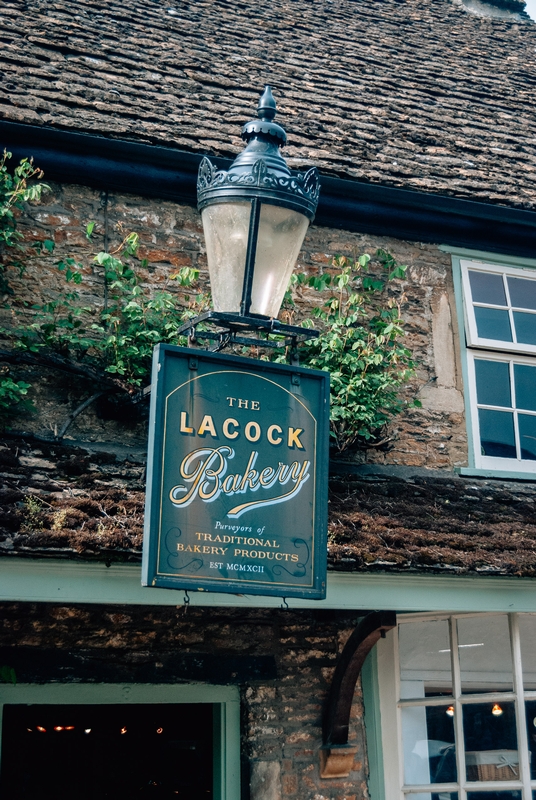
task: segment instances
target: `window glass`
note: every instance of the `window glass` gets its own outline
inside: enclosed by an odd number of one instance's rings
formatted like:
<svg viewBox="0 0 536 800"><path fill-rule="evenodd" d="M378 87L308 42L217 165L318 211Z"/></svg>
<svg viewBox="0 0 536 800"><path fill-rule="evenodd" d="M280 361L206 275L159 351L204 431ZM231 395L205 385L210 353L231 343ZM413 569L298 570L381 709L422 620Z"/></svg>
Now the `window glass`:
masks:
<svg viewBox="0 0 536 800"><path fill-rule="evenodd" d="M447 620L435 620L430 622L406 623L399 626L400 680L401 698L417 698L452 693L451 665L451 653L449 641L449 628Z"/></svg>
<svg viewBox="0 0 536 800"><path fill-rule="evenodd" d="M507 280L510 296L512 306L520 308L531 309L536 309L536 280L527 279L508 276Z"/></svg>
<svg viewBox="0 0 536 800"><path fill-rule="evenodd" d="M536 690L536 615L530 614L519 614L518 621L521 649L523 678L524 690ZM534 731L536 734L536 726Z"/></svg>
<svg viewBox="0 0 536 800"><path fill-rule="evenodd" d="M474 310L477 327L478 336L481 338L511 342L513 341L510 323L510 319L508 311L486 307L475 307Z"/></svg>
<svg viewBox="0 0 536 800"><path fill-rule="evenodd" d="M477 393L477 400L479 404L512 408L510 381L510 375L509 362L505 361L497 361L486 359L475 359L475 366Z"/></svg>
<svg viewBox="0 0 536 800"><path fill-rule="evenodd" d="M511 691L513 687L512 664L508 619L507 614L459 618L457 624L462 693L496 692Z"/></svg>
<svg viewBox="0 0 536 800"><path fill-rule="evenodd" d="M514 379L516 403L516 407L525 410L536 411L536 367L524 364L515 363L514 366Z"/></svg>
<svg viewBox="0 0 536 800"><path fill-rule="evenodd" d="M529 756L531 775L532 780L536 779L536 700L526 701L525 708L526 716L527 736L529 752Z"/></svg>
<svg viewBox="0 0 536 800"><path fill-rule="evenodd" d="M469 270L469 276L473 302L505 306L507 305L506 297L502 275L494 273L489 273L473 270Z"/></svg>
<svg viewBox="0 0 536 800"><path fill-rule="evenodd" d="M518 417L521 454L521 460L536 460L536 415L531 415L519 414Z"/></svg>
<svg viewBox="0 0 536 800"><path fill-rule="evenodd" d="M513 413L482 409L479 409L478 413L479 419L481 454L487 456L491 456L505 458L516 458L517 454L515 441L514 424L514 417Z"/></svg>
<svg viewBox="0 0 536 800"><path fill-rule="evenodd" d="M467 794L467 800L522 800L522 792L519 790L512 790L510 791L501 791L469 792Z"/></svg>
<svg viewBox="0 0 536 800"><path fill-rule="evenodd" d="M467 780L474 781L493 781L518 780L520 776L519 757L517 745L517 736L514 704L510 702L489 702L463 705L463 723Z"/></svg>
<svg viewBox="0 0 536 800"><path fill-rule="evenodd" d="M458 792L446 792L443 791L439 792L413 792L405 794L404 797L408 800L458 800ZM480 798L480 800L485 800L485 798ZM534 800L536 800L535 796Z"/></svg>
<svg viewBox="0 0 536 800"><path fill-rule="evenodd" d="M524 344L536 345L536 315L534 314L515 311L513 312L514 324L516 333L517 343Z"/></svg>
<svg viewBox="0 0 536 800"><path fill-rule="evenodd" d="M454 739L454 719L451 713L452 705L426 707L422 706L402 708L402 730L404 746L404 779L406 784L412 785L456 782L457 772Z"/></svg>

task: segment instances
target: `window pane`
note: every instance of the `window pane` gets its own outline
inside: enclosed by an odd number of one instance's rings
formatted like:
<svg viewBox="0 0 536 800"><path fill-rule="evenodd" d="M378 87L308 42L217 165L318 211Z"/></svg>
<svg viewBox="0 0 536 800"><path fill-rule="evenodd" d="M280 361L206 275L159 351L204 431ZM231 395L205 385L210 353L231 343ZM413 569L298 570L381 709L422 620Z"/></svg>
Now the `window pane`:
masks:
<svg viewBox="0 0 536 800"><path fill-rule="evenodd" d="M513 314L517 340L520 344L536 344L536 315L534 314L520 312L514 311Z"/></svg>
<svg viewBox="0 0 536 800"><path fill-rule="evenodd" d="M467 800L522 800L522 794L521 790L512 790L510 791L497 791L492 792L488 791L482 792L467 792Z"/></svg>
<svg viewBox="0 0 536 800"><path fill-rule="evenodd" d="M402 709L402 730L404 746L404 775L406 784L421 784L454 782L457 778L454 738L454 719L449 705L436 707L426 707L422 706Z"/></svg>
<svg viewBox="0 0 536 800"><path fill-rule="evenodd" d="M520 775L514 703L487 703L463 705L463 725L466 754L467 780L476 781L491 781L518 780Z"/></svg>
<svg viewBox="0 0 536 800"><path fill-rule="evenodd" d="M523 682L525 690L532 690L536 689L536 615L530 614L519 614L518 619L520 637L523 675ZM534 732L536 735L536 726Z"/></svg>
<svg viewBox="0 0 536 800"><path fill-rule="evenodd" d="M518 417L520 440L521 452L521 458L524 460L536 460L536 416L532 415L519 414Z"/></svg>
<svg viewBox="0 0 536 800"><path fill-rule="evenodd" d="M532 280L512 277L507 277L510 296L512 306L523 308L536 309L536 280Z"/></svg>
<svg viewBox="0 0 536 800"><path fill-rule="evenodd" d="M477 326L478 336L482 338L505 341L509 342L513 341L510 327L509 315L507 311L496 309L481 307L474 307L475 317Z"/></svg>
<svg viewBox="0 0 536 800"><path fill-rule="evenodd" d="M489 360L475 359L475 366L477 393L477 400L479 404L508 407L512 407L510 383L510 378L509 363Z"/></svg>
<svg viewBox="0 0 536 800"><path fill-rule="evenodd" d="M418 793L413 792L403 795L408 800L458 800L458 792L420 792ZM483 797L481 800L485 800Z"/></svg>
<svg viewBox="0 0 536 800"><path fill-rule="evenodd" d="M514 377L516 404L516 408L521 409L536 411L536 367L520 364L514 364Z"/></svg>
<svg viewBox="0 0 536 800"><path fill-rule="evenodd" d="M517 458L515 442L513 414L508 412L479 409L479 420L482 455L488 456L508 458Z"/></svg>
<svg viewBox="0 0 536 800"><path fill-rule="evenodd" d="M399 646L400 658L401 698L416 698L452 692L451 668L451 656L449 638L449 629L447 620L436 620L436 621L413 623L404 623L399 626Z"/></svg>
<svg viewBox="0 0 536 800"><path fill-rule="evenodd" d="M532 780L536 779L536 701L527 701L525 706L526 712L527 735L528 741L530 767Z"/></svg>
<svg viewBox="0 0 536 800"><path fill-rule="evenodd" d="M469 276L473 301L476 302L486 303L507 306L502 275L477 271L469 270Z"/></svg>
<svg viewBox="0 0 536 800"><path fill-rule="evenodd" d="M497 691L511 691L513 686L512 669L512 661L508 621L507 614L470 617L458 619L457 624L462 693L471 693Z"/></svg>

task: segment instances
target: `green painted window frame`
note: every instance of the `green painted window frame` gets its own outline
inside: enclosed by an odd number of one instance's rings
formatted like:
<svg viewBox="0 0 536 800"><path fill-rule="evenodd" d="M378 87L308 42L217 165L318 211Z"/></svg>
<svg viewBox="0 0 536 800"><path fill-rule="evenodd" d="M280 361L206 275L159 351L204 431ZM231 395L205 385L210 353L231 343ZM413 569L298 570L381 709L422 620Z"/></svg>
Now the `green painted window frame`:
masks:
<svg viewBox="0 0 536 800"><path fill-rule="evenodd" d="M30 684L0 684L0 754L1 746L3 707L7 704L87 704L91 705L106 704L214 703L214 800L240 800L240 703L238 687L197 684L113 684L55 683L42 685Z"/></svg>
<svg viewBox="0 0 536 800"><path fill-rule="evenodd" d="M536 477L536 470L504 469L504 460L501 458L501 468L490 468L477 465L475 457L476 445L474 433L476 408L473 408L472 395L472 382L469 369L469 360L466 333L466 312L464 296L461 261L471 260L481 263L512 268L536 269L536 259L521 258L507 255L441 245L438 249L451 255L454 290L461 357L462 378L464 389L464 399L468 445L468 466L457 469L461 475L534 481ZM497 353L506 352L498 346ZM489 353L493 351L482 349L482 353ZM473 354L479 351L472 349Z"/></svg>
<svg viewBox="0 0 536 800"><path fill-rule="evenodd" d="M361 673L361 681L364 710L364 719L366 739L368 768L368 788L370 800L385 800L385 789L383 748L382 739L380 701L380 692L378 670L378 653L375 646L368 655L363 665Z"/></svg>

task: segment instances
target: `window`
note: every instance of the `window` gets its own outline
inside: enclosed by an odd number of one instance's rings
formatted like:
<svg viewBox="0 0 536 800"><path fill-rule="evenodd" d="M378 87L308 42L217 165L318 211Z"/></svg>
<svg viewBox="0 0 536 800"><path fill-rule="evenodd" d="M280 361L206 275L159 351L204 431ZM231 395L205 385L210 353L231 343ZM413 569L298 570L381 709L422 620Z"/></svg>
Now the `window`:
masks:
<svg viewBox="0 0 536 800"><path fill-rule="evenodd" d="M470 421L474 452L474 467L484 469L529 472L536 472L536 271L460 259L465 306L465 329L467 345Z"/></svg>
<svg viewBox="0 0 536 800"><path fill-rule="evenodd" d="M408 615L379 647L379 665L383 748L386 767L386 800L532 800L536 795L536 614L468 614L415 619L415 615ZM393 768L394 758L398 754L399 770Z"/></svg>

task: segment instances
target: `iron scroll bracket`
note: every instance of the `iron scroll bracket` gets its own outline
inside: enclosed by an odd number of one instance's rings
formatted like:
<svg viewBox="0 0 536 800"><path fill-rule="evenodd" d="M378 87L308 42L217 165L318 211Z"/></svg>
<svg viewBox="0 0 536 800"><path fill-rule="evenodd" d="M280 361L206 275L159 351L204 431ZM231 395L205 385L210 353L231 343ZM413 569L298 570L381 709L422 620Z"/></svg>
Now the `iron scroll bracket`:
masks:
<svg viewBox="0 0 536 800"><path fill-rule="evenodd" d="M290 360L292 364L297 364L297 347L299 343L319 336L319 331L313 329L296 326L286 325L275 319L250 314L246 316L228 312L208 311L187 321L177 330L178 334L188 335L189 345L194 345L200 340L207 340L214 343L209 349L217 353L230 345L236 344L240 345L280 349L289 348ZM205 330L208 325L213 330Z"/></svg>
<svg viewBox="0 0 536 800"><path fill-rule="evenodd" d="M348 744L350 714L356 683L366 658L379 639L396 626L396 613L389 611L374 611L367 614L359 623L347 641L337 663L323 715L323 744L320 751L321 777L326 778L347 777L352 767L357 747Z"/></svg>

